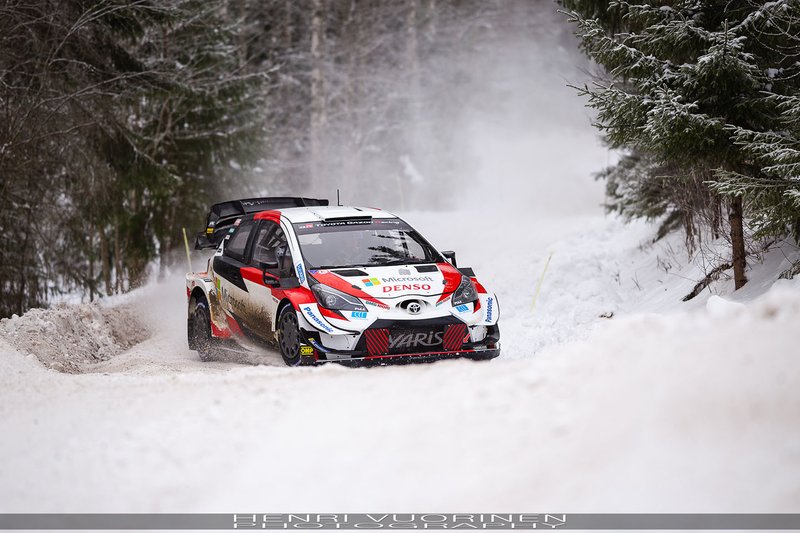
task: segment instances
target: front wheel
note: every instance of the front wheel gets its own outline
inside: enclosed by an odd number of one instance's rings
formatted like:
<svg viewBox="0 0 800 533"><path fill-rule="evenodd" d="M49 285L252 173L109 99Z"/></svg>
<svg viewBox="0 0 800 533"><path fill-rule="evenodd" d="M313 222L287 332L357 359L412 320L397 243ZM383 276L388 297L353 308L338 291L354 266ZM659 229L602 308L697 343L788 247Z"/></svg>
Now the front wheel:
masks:
<svg viewBox="0 0 800 533"><path fill-rule="evenodd" d="M474 352L467 355L466 357L475 361L486 361L491 360L497 358L500 354L500 349L494 350L485 350L478 352Z"/></svg>
<svg viewBox="0 0 800 533"><path fill-rule="evenodd" d="M278 343L282 357L286 365L291 366L297 366L301 364L302 358L300 351L301 340L298 321L296 312L291 305L287 305L282 311L278 320Z"/></svg>

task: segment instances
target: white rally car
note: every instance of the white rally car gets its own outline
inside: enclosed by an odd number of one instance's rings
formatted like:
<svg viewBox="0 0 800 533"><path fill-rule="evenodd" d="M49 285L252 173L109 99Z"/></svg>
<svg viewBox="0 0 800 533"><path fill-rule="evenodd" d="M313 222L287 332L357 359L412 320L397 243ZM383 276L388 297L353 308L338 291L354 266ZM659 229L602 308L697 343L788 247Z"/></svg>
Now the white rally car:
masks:
<svg viewBox="0 0 800 533"><path fill-rule="evenodd" d="M188 320L188 343L205 361L221 350L263 350L263 346L277 345L285 363L291 366L325 361L406 360L426 360L460 356L486 360L499 356L498 302L495 295L486 291L469 268L457 268L453 252L439 252L401 218L378 209L328 206L327 200L300 198L257 198L214 204L208 217L206 231L197 236L196 248L216 248L205 272L187 274Z"/></svg>

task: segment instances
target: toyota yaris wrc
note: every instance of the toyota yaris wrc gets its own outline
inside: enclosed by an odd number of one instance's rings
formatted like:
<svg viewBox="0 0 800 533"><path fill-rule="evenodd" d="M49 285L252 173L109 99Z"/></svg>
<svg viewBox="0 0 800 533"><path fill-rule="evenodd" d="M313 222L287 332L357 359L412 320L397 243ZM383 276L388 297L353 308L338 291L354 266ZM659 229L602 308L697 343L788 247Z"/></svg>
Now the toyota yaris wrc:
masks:
<svg viewBox="0 0 800 533"><path fill-rule="evenodd" d="M277 345L285 363L290 366L328 361L401 360L424 360L454 357L489 359L499 356L498 301L477 280L471 268L457 268L453 252L439 252L403 220L385 211L369 208L328 206L326 200L299 198L259 198L214 204L208 216L206 231L197 236L196 248L216 248L205 272L187 274L188 346L207 360L220 350L262 350L265 345Z"/></svg>

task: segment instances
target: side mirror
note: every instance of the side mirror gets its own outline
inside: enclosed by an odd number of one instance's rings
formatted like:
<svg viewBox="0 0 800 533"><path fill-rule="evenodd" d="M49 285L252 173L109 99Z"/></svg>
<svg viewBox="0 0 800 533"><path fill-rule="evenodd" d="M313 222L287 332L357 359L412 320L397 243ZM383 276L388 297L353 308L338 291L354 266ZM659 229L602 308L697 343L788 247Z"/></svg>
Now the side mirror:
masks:
<svg viewBox="0 0 800 533"><path fill-rule="evenodd" d="M263 273L263 280L264 284L268 287L276 287L280 285L280 279L277 277L272 275L265 271Z"/></svg>
<svg viewBox="0 0 800 533"><path fill-rule="evenodd" d="M443 251L442 254L454 267L457 267L456 254L454 251Z"/></svg>

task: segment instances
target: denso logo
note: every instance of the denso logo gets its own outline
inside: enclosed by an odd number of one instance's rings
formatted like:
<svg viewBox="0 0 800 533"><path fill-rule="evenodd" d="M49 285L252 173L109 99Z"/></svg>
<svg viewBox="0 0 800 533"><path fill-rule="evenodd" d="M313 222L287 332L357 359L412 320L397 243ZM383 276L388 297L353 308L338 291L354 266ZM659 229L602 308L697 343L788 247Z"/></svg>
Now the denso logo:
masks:
<svg viewBox="0 0 800 533"><path fill-rule="evenodd" d="M488 298L487 301L486 317L486 321L489 322L492 320L493 310L493 298Z"/></svg>
<svg viewBox="0 0 800 533"><path fill-rule="evenodd" d="M443 339L443 332L439 332L417 333L412 332L395 334L390 336L389 343L389 349L395 349L411 348L419 346L424 346L428 347L440 345Z"/></svg>
<svg viewBox="0 0 800 533"><path fill-rule="evenodd" d="M399 284L395 285L383 285L383 292L386 293L396 291L427 291L431 290L431 285L427 284Z"/></svg>

